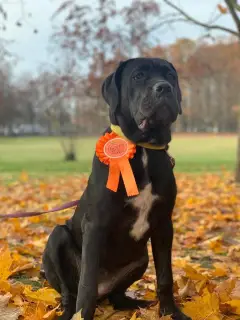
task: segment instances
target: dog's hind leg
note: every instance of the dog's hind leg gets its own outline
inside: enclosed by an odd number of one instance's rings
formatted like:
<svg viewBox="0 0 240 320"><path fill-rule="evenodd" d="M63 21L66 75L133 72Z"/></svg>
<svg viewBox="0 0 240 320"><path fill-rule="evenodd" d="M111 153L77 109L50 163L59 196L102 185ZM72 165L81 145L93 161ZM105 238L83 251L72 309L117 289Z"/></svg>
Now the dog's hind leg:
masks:
<svg viewBox="0 0 240 320"><path fill-rule="evenodd" d="M110 303L112 304L115 309L122 310L127 310L131 309L144 308L148 307L154 303L154 301L151 301L136 299L129 297L125 294L127 289L136 281L140 279L141 279L147 268L148 264L148 256L147 249L142 259L142 264L138 266L128 274L127 274L113 291L113 292L109 294L108 298Z"/></svg>
<svg viewBox="0 0 240 320"><path fill-rule="evenodd" d="M59 319L66 320L71 319L73 315L76 311L76 299L79 279L81 259L81 253L76 246L73 240L71 235L66 226L56 226L49 238L43 256L43 267L45 274L46 279L53 288L61 294L62 300L62 305L64 309L64 313Z"/></svg>

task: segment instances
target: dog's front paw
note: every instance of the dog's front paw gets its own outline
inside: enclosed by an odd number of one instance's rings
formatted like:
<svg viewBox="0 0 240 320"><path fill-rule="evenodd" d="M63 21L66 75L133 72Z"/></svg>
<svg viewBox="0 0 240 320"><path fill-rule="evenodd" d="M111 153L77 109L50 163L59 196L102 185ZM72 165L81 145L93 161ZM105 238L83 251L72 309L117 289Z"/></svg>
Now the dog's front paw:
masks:
<svg viewBox="0 0 240 320"><path fill-rule="evenodd" d="M160 309L160 317L168 315L171 315L171 318L174 320L192 320L191 318L186 315L177 307L175 307L174 310L166 309Z"/></svg>

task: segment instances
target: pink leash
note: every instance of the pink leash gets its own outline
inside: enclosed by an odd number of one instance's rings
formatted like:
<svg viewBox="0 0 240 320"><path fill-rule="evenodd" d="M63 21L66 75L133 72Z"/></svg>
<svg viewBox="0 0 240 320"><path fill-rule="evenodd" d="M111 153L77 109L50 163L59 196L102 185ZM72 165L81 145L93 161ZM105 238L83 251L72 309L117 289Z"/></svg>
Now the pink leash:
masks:
<svg viewBox="0 0 240 320"><path fill-rule="evenodd" d="M52 209L44 211L26 212L22 211L18 211L13 213L7 214L0 214L0 219L19 218L28 217L39 216L48 213L56 212L59 211L75 207L76 206L79 204L79 200L73 200L75 201L71 201L64 204L56 207ZM175 166L175 162L174 158L169 155L167 151L166 151L170 159L173 168Z"/></svg>
<svg viewBox="0 0 240 320"><path fill-rule="evenodd" d="M52 209L44 211L28 212L20 211L8 214L0 214L0 219L18 218L27 217L39 216L43 214L60 211L63 210L75 207L76 206L79 204L79 200L73 200L75 201L68 202L62 205L56 207Z"/></svg>

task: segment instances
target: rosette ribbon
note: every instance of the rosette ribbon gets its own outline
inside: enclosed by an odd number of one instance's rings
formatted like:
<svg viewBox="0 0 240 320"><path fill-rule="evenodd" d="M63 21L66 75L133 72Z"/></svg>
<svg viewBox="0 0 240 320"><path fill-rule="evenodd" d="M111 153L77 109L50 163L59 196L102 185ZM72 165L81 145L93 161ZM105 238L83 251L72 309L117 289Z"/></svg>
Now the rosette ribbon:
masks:
<svg viewBox="0 0 240 320"><path fill-rule="evenodd" d="M119 184L120 176L121 175L123 180L127 195L130 196L134 196L139 194L138 188L135 179L129 160L133 158L136 151L136 145L113 132L107 133L99 139L96 145L96 154L100 161L105 164L109 166L109 171L107 183L106 187L112 191L117 192Z"/></svg>

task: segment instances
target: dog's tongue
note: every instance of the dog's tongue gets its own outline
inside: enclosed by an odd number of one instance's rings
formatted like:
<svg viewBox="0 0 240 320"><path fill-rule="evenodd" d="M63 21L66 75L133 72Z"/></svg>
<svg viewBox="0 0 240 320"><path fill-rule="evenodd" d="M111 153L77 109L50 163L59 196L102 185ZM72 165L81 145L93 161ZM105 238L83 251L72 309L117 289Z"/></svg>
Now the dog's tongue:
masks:
<svg viewBox="0 0 240 320"><path fill-rule="evenodd" d="M142 130L146 129L147 125L147 119L144 119L138 126L139 129Z"/></svg>

